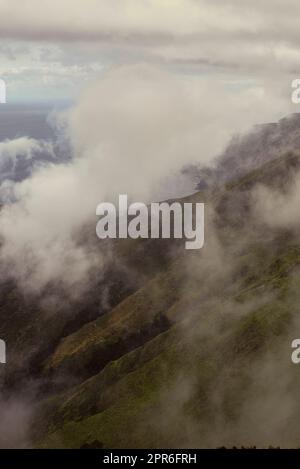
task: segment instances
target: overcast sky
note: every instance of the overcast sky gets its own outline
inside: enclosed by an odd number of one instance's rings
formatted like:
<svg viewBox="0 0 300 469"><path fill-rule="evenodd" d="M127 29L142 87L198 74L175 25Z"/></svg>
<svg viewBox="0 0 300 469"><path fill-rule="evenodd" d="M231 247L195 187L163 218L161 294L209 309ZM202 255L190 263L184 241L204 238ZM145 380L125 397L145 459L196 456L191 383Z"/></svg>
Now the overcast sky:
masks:
<svg viewBox="0 0 300 469"><path fill-rule="evenodd" d="M276 85L288 98L290 91L290 79L298 76L300 57L300 31L299 26L300 2L296 0L148 0L52 0L47 2L38 0L0 0L0 76L7 81L10 101L27 100L50 100L73 99L82 87L112 65L145 62L162 66L177 74L189 74L208 79L217 79L227 84L230 89L245 87L263 90L267 86Z"/></svg>

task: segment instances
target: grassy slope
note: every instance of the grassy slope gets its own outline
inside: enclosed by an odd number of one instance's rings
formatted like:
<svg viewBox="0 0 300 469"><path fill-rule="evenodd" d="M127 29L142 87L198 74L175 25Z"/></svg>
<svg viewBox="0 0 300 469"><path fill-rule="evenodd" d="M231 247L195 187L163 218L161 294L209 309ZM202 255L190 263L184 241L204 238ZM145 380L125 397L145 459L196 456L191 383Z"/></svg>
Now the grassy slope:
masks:
<svg viewBox="0 0 300 469"><path fill-rule="evenodd" d="M55 351L45 362L44 373L75 370L89 370L90 377L78 385L44 401L37 422L38 436L34 435L36 447L80 447L88 443L109 448L183 446L190 444L201 445L216 422L216 403L213 390L219 386L220 376L227 376L218 400L218 417L234 422L246 398L253 379L248 363L253 364L268 351L275 350L282 336L288 336L293 323L298 296L300 245L286 236L277 243L260 240L249 244L246 252L238 253L236 271L227 284L208 301L201 284L184 284L184 298L178 289L182 275L180 260L170 265L166 271L158 275L137 292L126 299L105 316L86 325L61 341ZM234 194L249 189L258 181L273 184L275 177L283 182L299 163L299 159L291 155L267 164L259 170L226 187L224 192L212 196L216 203L226 194ZM155 329L152 324L159 316L164 318ZM192 200L197 200L201 195L195 194ZM226 238L227 233L225 225L222 229Z"/></svg>

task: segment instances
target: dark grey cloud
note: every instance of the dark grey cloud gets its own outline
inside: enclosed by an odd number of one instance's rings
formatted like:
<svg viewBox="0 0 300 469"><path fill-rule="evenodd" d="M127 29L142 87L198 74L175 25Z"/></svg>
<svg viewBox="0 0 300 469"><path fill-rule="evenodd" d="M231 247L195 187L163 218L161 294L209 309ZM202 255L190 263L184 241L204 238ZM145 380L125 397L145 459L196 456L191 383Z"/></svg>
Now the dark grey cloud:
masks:
<svg viewBox="0 0 300 469"><path fill-rule="evenodd" d="M183 60L202 63L202 61L230 66L235 63L250 68L268 67L274 64L290 71L299 61L299 47L300 34L298 23L300 5L296 0L259 2L247 0L242 2L231 0L223 2L203 0L160 1L142 2L138 0L68 0L43 3L36 0L28 0L26 6L15 0L3 0L0 4L0 38L41 42L64 43L81 42L96 43L103 48L141 49L145 57L152 54L163 60L170 61Z"/></svg>

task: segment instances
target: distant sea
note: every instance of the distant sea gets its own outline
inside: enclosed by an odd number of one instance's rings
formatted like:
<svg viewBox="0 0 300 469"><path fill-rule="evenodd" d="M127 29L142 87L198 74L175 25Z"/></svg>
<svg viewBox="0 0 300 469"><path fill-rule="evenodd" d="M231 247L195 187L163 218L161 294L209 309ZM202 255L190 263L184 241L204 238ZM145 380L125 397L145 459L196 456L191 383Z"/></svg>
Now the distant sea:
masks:
<svg viewBox="0 0 300 469"><path fill-rule="evenodd" d="M53 108L48 105L7 104L0 104L0 141L7 139L12 139L23 136L27 136L32 138L49 140L53 138L54 134L52 129L48 121L48 116L52 109Z"/></svg>

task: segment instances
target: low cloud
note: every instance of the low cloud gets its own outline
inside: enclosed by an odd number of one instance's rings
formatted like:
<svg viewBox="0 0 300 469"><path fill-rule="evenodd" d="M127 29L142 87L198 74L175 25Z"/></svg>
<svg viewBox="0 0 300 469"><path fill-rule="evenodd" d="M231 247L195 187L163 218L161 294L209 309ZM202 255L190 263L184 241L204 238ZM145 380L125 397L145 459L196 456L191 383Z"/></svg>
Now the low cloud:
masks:
<svg viewBox="0 0 300 469"><path fill-rule="evenodd" d="M38 140L25 136L10 140L5 140L0 143L0 182L11 180L15 181L24 179L29 176L33 169L35 164L42 161L46 161L54 158L54 152L52 143L40 140Z"/></svg>
<svg viewBox="0 0 300 469"><path fill-rule="evenodd" d="M9 399L0 398L1 421L0 424L0 447L5 449L25 447L30 428L31 421L33 414L33 404L28 400L14 397Z"/></svg>
<svg viewBox="0 0 300 469"><path fill-rule="evenodd" d="M299 209L300 203L300 177L298 172L286 191L271 189L265 186L261 186L257 188L253 196L255 201L256 212L259 218L272 229L299 229L300 227Z"/></svg>
<svg viewBox="0 0 300 469"><path fill-rule="evenodd" d="M0 217L0 235L2 240L1 259L2 268L18 279L22 285L36 289L46 286L48 282L56 281L64 284L69 288L79 284L101 260L90 254L90 247L78 242L86 225L90 235L94 233L96 224L95 207L102 201L116 201L120 193L125 193L134 201L147 202L175 195L170 176L178 174L183 166L189 163L207 163L224 148L233 132L243 132L257 120L257 114L267 119L280 105L280 100L273 102L266 111L264 94L259 90L243 90L231 94L221 82L206 81L188 76L175 76L157 67L146 65L135 65L112 68L84 92L75 106L64 114L65 126L60 126L69 142L73 156L70 161L59 164L49 163L35 170L31 177L8 187L16 203L3 207ZM22 146L25 157L29 157L41 143L27 139L4 145L10 148L10 155L14 155L13 147ZM190 193L195 188L191 182Z"/></svg>

